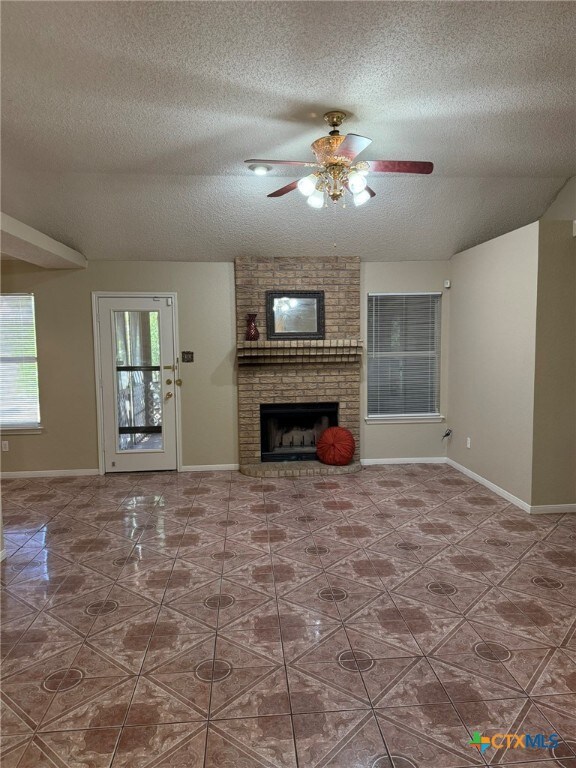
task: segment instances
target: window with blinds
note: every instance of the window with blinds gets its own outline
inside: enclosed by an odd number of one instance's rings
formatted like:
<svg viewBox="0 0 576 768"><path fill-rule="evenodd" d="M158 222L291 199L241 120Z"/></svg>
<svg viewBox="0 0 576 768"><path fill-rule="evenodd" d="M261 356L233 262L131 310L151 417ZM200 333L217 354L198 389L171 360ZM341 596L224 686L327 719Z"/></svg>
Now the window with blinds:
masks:
<svg viewBox="0 0 576 768"><path fill-rule="evenodd" d="M34 301L34 296L30 294L2 294L0 298L0 426L7 429L30 428L38 428L40 423L38 377Z"/></svg>
<svg viewBox="0 0 576 768"><path fill-rule="evenodd" d="M368 294L368 417L439 416L440 328L440 304L441 294L435 293L420 294Z"/></svg>

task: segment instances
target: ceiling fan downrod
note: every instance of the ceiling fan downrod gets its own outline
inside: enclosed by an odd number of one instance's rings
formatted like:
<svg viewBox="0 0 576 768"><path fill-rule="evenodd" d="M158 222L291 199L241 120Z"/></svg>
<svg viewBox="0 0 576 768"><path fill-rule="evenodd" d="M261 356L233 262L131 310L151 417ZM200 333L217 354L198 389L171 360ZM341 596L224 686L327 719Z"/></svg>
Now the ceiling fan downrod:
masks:
<svg viewBox="0 0 576 768"><path fill-rule="evenodd" d="M329 133L329 135L334 136L340 135L338 130L341 124L343 123L347 116L345 112L338 110L328 111L328 112L323 115L324 119L329 125L332 129Z"/></svg>

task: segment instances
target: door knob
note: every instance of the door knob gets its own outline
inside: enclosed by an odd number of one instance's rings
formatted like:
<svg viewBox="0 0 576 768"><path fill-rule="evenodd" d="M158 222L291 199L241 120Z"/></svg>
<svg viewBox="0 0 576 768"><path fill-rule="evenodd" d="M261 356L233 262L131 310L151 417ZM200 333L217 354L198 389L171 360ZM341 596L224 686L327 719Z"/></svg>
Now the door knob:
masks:
<svg viewBox="0 0 576 768"><path fill-rule="evenodd" d="M169 392L166 393L165 398L165 399L169 399L173 397L173 393L169 391Z"/></svg>

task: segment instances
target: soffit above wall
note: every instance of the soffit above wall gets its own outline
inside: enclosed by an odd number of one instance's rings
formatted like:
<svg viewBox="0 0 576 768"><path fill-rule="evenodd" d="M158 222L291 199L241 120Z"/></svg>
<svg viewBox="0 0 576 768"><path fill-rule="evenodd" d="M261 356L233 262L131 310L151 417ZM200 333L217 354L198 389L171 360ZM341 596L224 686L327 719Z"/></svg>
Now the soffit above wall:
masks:
<svg viewBox="0 0 576 768"><path fill-rule="evenodd" d="M82 254L15 219L2 212L1 216L1 235L2 258L11 260L24 261L46 269L86 269L88 263Z"/></svg>
<svg viewBox="0 0 576 768"><path fill-rule="evenodd" d="M2 259L14 260L27 262L46 269L75 269L87 267L87 261L82 254L5 214L0 214L1 224L1 243Z"/></svg>
<svg viewBox="0 0 576 768"><path fill-rule="evenodd" d="M3 8L3 210L87 255L87 259L229 261L242 254L315 256L326 252L353 253L368 261L440 259L539 218L567 178L576 173L574 92L576 8L572 3L516 3L321 2L149 3L6 3ZM436 170L430 178L382 175L370 181L378 196L360 209L310 211L299 193L272 200L265 195L295 177L276 169L271 177L254 177L241 161L252 156L312 160L308 144L326 132L321 113L336 106L352 114L343 129L373 138L365 158L433 160Z"/></svg>

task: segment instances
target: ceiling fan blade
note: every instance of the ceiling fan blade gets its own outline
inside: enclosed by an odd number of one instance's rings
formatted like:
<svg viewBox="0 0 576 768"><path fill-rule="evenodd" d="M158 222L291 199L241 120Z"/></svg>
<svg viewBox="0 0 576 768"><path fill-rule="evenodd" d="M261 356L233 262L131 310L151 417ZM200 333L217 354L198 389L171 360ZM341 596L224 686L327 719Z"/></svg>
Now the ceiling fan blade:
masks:
<svg viewBox="0 0 576 768"><path fill-rule="evenodd" d="M290 165L301 166L316 167L317 163L312 162L300 161L281 160L259 159L249 159L244 161L245 163L250 164L267 164L272 165L276 164L283 165Z"/></svg>
<svg viewBox="0 0 576 768"><path fill-rule="evenodd" d="M395 161L373 160L368 162L370 171L376 172L403 173L430 174L433 170L433 163L421 161Z"/></svg>
<svg viewBox="0 0 576 768"><path fill-rule="evenodd" d="M343 141L334 153L340 156L344 156L350 160L352 160L372 143L371 139L351 133L348 133Z"/></svg>
<svg viewBox="0 0 576 768"><path fill-rule="evenodd" d="M289 184L267 195L269 197L279 197L284 195L296 189L297 187L298 181L294 181Z"/></svg>

